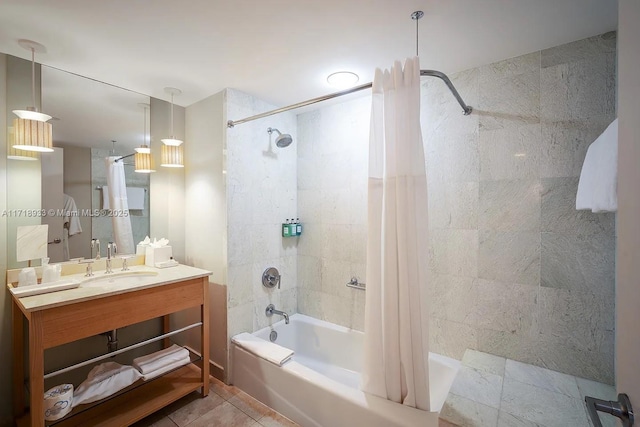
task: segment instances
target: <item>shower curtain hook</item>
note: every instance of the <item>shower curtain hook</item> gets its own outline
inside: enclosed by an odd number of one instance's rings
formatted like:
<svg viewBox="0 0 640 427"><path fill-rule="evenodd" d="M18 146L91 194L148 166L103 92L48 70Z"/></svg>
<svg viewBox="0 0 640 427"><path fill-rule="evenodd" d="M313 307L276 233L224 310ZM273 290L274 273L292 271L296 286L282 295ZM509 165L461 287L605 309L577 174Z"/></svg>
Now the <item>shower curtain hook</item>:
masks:
<svg viewBox="0 0 640 427"><path fill-rule="evenodd" d="M418 58L419 54L419 20L424 16L424 12L422 11L416 11L411 14L411 19L416 21L416 55Z"/></svg>

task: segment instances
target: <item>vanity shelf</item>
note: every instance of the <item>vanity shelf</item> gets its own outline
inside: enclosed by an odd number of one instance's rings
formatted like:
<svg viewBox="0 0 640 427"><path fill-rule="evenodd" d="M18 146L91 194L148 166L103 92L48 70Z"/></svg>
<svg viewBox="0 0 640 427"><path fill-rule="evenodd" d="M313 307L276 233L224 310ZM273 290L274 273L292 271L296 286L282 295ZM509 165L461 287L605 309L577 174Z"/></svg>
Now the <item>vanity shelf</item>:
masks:
<svg viewBox="0 0 640 427"><path fill-rule="evenodd" d="M59 426L122 426L131 424L200 388L203 397L209 393L209 344L208 271L182 265L162 270L157 275L137 282L131 287L124 286L80 288L57 292L49 296L43 295L22 298L12 297L13 327L14 393L14 415L19 426L45 426L43 405L44 385L44 350L104 332L159 317L163 318L163 334L171 334L169 317L173 313L192 308L200 308L201 336L201 360L199 364L191 363L150 381L135 385L88 408L79 407L62 420L50 423ZM24 361L25 344L22 333L25 320L28 326L29 378L30 412L25 414ZM169 339L164 337L164 347L169 346Z"/></svg>
<svg viewBox="0 0 640 427"><path fill-rule="evenodd" d="M116 426L120 427L132 424L194 391L198 390L202 385L201 379L202 375L201 369L194 364L190 364L150 381L118 395L108 398L104 402L87 409L72 413L64 419L45 424L57 427ZM22 427L33 426L30 413L17 420L17 426Z"/></svg>

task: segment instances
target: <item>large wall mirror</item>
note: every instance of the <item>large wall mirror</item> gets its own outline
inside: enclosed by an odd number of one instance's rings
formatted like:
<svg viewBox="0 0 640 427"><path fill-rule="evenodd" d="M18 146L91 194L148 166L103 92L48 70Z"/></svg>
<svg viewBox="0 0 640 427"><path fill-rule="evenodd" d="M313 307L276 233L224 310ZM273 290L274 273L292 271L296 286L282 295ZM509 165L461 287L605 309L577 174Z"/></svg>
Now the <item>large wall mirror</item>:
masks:
<svg viewBox="0 0 640 427"><path fill-rule="evenodd" d="M106 157L130 155L149 138L150 97L46 66L40 66L38 75L39 79L42 111L52 116L54 153L40 153L35 161L7 159L7 201L9 210L38 209L43 213L57 212L53 214L7 216L8 242L7 255L9 268L25 267L26 262L18 262L16 258L16 235L18 226L25 225L48 224L48 255L51 262L60 262L72 259L96 257L96 249L91 247L92 239L100 239L103 257L107 242L115 241L111 215L108 209L108 194ZM134 172L133 157L123 159L129 206L129 216L134 242L138 242L149 234L150 220L149 204L150 198L149 174ZM30 99L30 83L31 63L8 55L7 82L12 91L7 98L9 146L11 142L12 109L22 109L27 105L12 105L24 99ZM75 206L76 218L70 218L57 213L67 211L70 206Z"/></svg>

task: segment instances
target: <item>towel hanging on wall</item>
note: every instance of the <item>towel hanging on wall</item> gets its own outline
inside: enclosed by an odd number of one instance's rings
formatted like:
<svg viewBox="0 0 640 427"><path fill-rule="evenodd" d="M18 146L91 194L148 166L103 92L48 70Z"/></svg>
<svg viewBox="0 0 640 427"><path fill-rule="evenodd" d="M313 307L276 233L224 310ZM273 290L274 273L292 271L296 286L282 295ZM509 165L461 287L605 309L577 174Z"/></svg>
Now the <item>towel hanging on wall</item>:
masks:
<svg viewBox="0 0 640 427"><path fill-rule="evenodd" d="M616 118L599 137L589 146L580 175L576 199L576 210L586 209L595 213L604 212L617 212L617 177L618 135L618 121Z"/></svg>

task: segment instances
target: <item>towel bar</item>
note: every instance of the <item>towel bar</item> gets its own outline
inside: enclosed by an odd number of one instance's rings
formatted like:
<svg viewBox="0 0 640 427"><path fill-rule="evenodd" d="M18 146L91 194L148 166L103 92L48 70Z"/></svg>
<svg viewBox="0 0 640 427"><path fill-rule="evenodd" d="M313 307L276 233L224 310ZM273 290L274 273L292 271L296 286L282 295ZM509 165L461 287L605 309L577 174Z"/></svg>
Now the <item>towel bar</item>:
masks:
<svg viewBox="0 0 640 427"><path fill-rule="evenodd" d="M128 346L119 350L107 353L107 354L90 359L44 375L44 379L46 379L62 374L80 367L88 365L117 355L125 352L163 339L177 334L196 327L202 326L203 322L198 322L187 326L150 339Z"/></svg>

